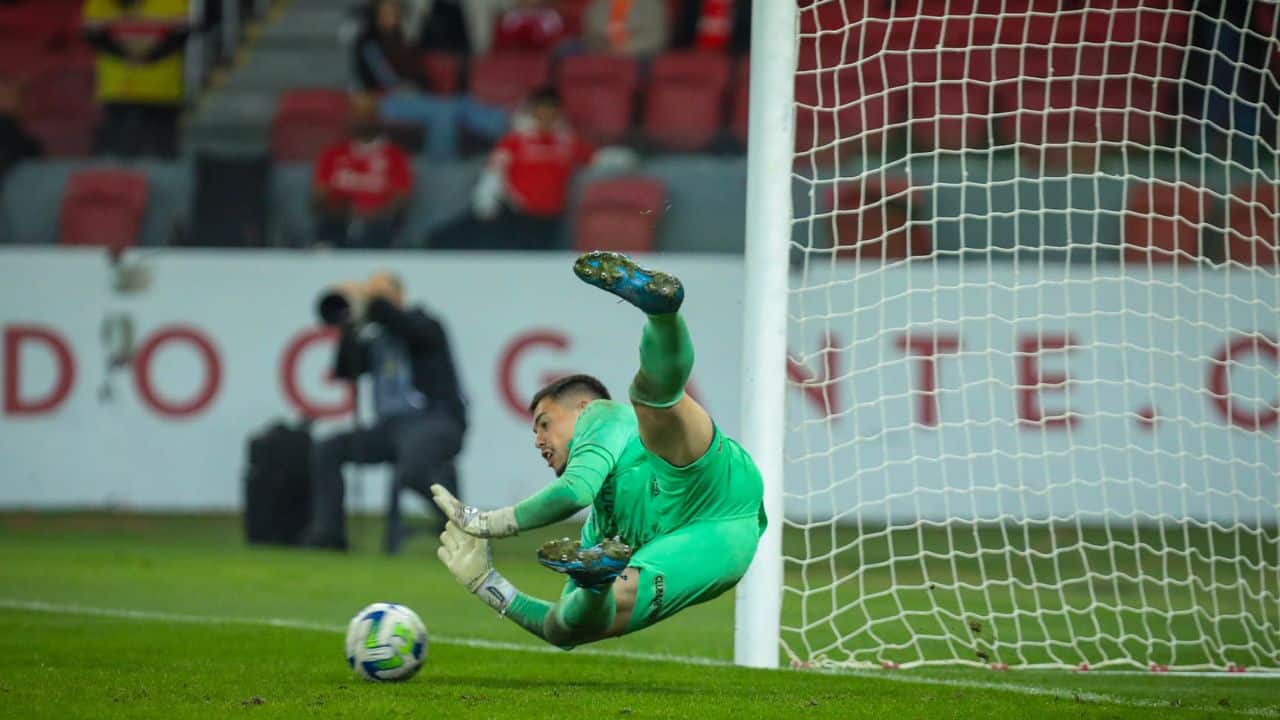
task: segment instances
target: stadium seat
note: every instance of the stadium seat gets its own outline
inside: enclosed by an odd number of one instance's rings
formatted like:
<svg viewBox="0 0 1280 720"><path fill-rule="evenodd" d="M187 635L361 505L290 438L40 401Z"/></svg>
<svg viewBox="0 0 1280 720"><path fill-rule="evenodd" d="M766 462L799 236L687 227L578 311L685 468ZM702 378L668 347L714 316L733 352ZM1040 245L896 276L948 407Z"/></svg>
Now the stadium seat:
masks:
<svg viewBox="0 0 1280 720"><path fill-rule="evenodd" d="M562 0L559 4L559 10L565 24L565 37L580 37L582 32L583 17L592 0Z"/></svg>
<svg viewBox="0 0 1280 720"><path fill-rule="evenodd" d="M608 55L580 55L565 58L560 65L558 85L567 118L576 129L595 142L606 144L622 141L631 126L639 74L639 64L634 58Z"/></svg>
<svg viewBox="0 0 1280 720"><path fill-rule="evenodd" d="M40 2L21 2L10 5L0 4L0 43L9 43L15 39L53 46L61 45L76 35L79 27L79 10L76 4L45 0Z"/></svg>
<svg viewBox="0 0 1280 720"><path fill-rule="evenodd" d="M890 177L841 183L831 197L832 221L831 248L838 258L852 260L895 260L930 254L933 249L931 233L923 224L911 222L915 209L922 202L919 191L913 190L906 179Z"/></svg>
<svg viewBox="0 0 1280 720"><path fill-rule="evenodd" d="M451 53L441 52L426 52L421 56L422 69L431 92L443 95L452 95L458 93L461 88L461 75L463 64L462 58Z"/></svg>
<svg viewBox="0 0 1280 720"><path fill-rule="evenodd" d="M924 50L913 53L907 66L909 77L893 78L894 83L908 88L910 93L909 122L913 139L922 146L953 150L986 146L991 112L990 86L992 53L981 48Z"/></svg>
<svg viewBox="0 0 1280 720"><path fill-rule="evenodd" d="M889 126L901 118L905 110L905 98L901 87L887 87L884 67L871 65L847 66L833 72L797 74L795 96L797 106L795 148L798 162L814 162L821 165L828 164L835 156L849 153L868 154L877 152L884 144Z"/></svg>
<svg viewBox="0 0 1280 720"><path fill-rule="evenodd" d="M80 67L53 65L46 68L24 83L21 111L21 120L24 128L41 142L46 155L53 157L86 157L92 153L94 133L100 118L99 109L94 100L95 76L92 67Z"/></svg>
<svg viewBox="0 0 1280 720"><path fill-rule="evenodd" d="M43 70L52 60L52 56L42 39L12 38L0 36L0 77L11 80L24 81Z"/></svg>
<svg viewBox="0 0 1280 720"><path fill-rule="evenodd" d="M690 52L661 55L653 63L644 99L644 133L660 149L683 151L698 151L709 145L722 125L725 92L728 84L730 65L728 58L722 55Z"/></svg>
<svg viewBox="0 0 1280 720"><path fill-rule="evenodd" d="M343 136L346 132L349 104L347 95L342 91L322 89L288 91L281 96L270 129L270 144L272 158L281 162L308 162L314 159L325 147Z"/></svg>
<svg viewBox="0 0 1280 720"><path fill-rule="evenodd" d="M1018 12L1014 10L999 9L999 14L982 13L978 0L899 0L893 3L893 13L888 31L887 46L892 50L921 50L945 47L954 48L986 47L995 44L998 26L1009 21L1001 16Z"/></svg>
<svg viewBox="0 0 1280 720"><path fill-rule="evenodd" d="M474 58L470 64L468 83L470 95L476 100L486 104L513 110L521 104L531 91L548 83L550 76L550 60L546 55L539 53L492 53Z"/></svg>
<svg viewBox="0 0 1280 720"><path fill-rule="evenodd" d="M743 147L747 144L749 117L750 59L744 56L738 63L733 76L730 105L729 133L731 137Z"/></svg>
<svg viewBox="0 0 1280 720"><path fill-rule="evenodd" d="M63 198L59 219L59 243L63 245L104 247L114 252L135 245L139 236L148 201L148 185L146 175L139 172L114 169L81 170L71 175Z"/></svg>
<svg viewBox="0 0 1280 720"><path fill-rule="evenodd" d="M1136 183L1129 191L1122 229L1122 257L1125 262L1160 264L1176 263L1193 263L1201 256L1200 243L1200 227L1208 214L1208 197L1204 190L1183 184L1172 185L1158 182Z"/></svg>
<svg viewBox="0 0 1280 720"><path fill-rule="evenodd" d="M882 49L889 26L889 13L886 9L871 3L829 2L825 1L802 3L799 14L798 68L803 71L818 68L834 68L853 60L874 55Z"/></svg>
<svg viewBox="0 0 1280 720"><path fill-rule="evenodd" d="M1280 186L1243 184L1235 187L1227 201L1226 220L1227 233L1226 244L1226 257L1230 262L1280 270Z"/></svg>
<svg viewBox="0 0 1280 720"><path fill-rule="evenodd" d="M654 249L657 227L664 214L665 204L665 186L656 179L638 176L630 176L599 180L588 184L583 190L575 215L574 248L579 251L594 250L609 250L623 252L649 252Z"/></svg>
<svg viewBox="0 0 1280 720"><path fill-rule="evenodd" d="M1177 82L1169 76L1178 72L1181 51L1170 48L1155 48L1121 44L1105 48L1086 44L1048 48L1002 49L997 52L995 96L1000 113L998 127L1003 138L1031 147L1072 142L1090 145L1097 143L1153 145L1167 135ZM1046 163L1060 165L1069 152L1061 146L1045 152Z"/></svg>

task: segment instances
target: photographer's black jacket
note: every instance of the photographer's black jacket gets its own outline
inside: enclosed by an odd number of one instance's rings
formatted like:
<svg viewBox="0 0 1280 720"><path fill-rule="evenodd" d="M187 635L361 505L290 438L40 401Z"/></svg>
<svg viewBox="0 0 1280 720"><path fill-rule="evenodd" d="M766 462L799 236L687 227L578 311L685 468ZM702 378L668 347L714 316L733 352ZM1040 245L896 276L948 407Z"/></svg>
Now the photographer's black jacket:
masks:
<svg viewBox="0 0 1280 720"><path fill-rule="evenodd" d="M380 326L383 330L404 340L410 352L414 386L427 398L431 408L439 408L449 413L465 426L465 406L447 336L440 322L419 308L402 310L384 299L373 299L367 309L367 320ZM343 325L334 367L335 377L354 381L370 369L369 344L358 339L358 329L349 323Z"/></svg>

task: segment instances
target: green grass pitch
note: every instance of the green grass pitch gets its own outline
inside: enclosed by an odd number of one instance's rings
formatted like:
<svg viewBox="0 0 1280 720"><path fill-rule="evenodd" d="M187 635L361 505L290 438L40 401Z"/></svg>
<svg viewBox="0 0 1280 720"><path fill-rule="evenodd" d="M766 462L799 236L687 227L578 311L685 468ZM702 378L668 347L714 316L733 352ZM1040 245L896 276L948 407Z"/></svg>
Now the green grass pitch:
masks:
<svg viewBox="0 0 1280 720"><path fill-rule="evenodd" d="M1129 718L1280 717L1280 678L1240 676L1202 677L1051 671L998 672L961 668L834 673L750 670L732 667L733 599L728 595L636 635L569 652L549 649L466 594L434 559L434 538L418 537L395 559L376 554L378 527L372 520L355 522L356 551L342 554L245 547L233 517L0 513L0 718L383 718L773 718ZM433 639L427 666L406 683L381 685L359 681L346 668L341 648L344 624L358 608L378 599L402 602L421 614ZM496 564L519 588L548 598L559 592L559 578L533 563L533 550L542 540L576 531L561 526L495 544Z"/></svg>

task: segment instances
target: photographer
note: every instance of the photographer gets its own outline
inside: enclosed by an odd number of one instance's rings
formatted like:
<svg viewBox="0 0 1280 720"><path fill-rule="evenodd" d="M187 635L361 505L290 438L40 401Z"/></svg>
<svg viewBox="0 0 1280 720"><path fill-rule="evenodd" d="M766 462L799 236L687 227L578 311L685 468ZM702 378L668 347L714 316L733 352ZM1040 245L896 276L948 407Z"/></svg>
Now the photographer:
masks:
<svg viewBox="0 0 1280 720"><path fill-rule="evenodd" d="M373 274L366 283L344 283L324 295L318 308L324 321L342 328L335 360L334 376L354 382L365 372L371 375L376 421L372 426L339 433L315 444L312 455L313 512L304 544L321 548L346 549L342 464L395 463L395 482L425 494L433 482L457 489L453 460L460 450L466 425L465 407L447 337L440 321L418 308L405 309L402 284L394 274L383 272ZM388 549L394 550L400 538L388 537Z"/></svg>

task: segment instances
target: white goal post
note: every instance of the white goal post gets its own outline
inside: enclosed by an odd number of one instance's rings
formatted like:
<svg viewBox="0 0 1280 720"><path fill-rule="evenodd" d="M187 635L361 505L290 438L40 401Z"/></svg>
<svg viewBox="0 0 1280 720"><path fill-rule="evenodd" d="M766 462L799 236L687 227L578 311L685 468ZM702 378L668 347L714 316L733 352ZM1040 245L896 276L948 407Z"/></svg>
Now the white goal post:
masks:
<svg viewBox="0 0 1280 720"><path fill-rule="evenodd" d="M753 2L741 438L761 469L770 524L737 595L734 662L752 667L901 668L932 666L1280 672L1280 74L1280 7L1265 0L760 0Z"/></svg>

